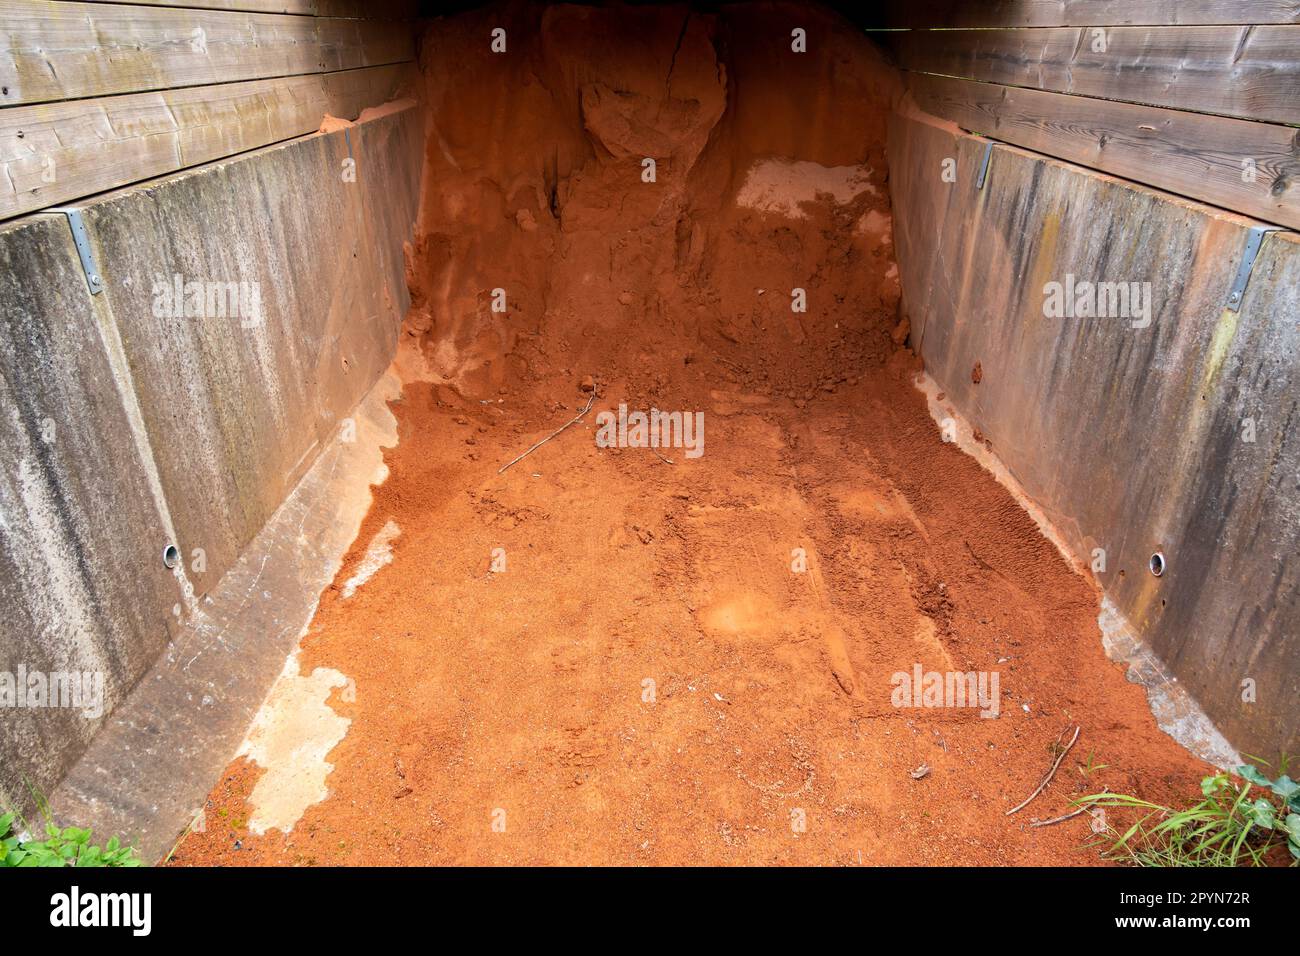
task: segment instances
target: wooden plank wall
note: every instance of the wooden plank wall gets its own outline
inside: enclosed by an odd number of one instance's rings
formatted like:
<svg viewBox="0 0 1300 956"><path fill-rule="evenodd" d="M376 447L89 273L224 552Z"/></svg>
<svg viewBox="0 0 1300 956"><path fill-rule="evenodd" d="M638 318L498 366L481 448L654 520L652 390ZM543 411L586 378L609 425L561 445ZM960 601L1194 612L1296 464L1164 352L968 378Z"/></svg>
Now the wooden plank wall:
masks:
<svg viewBox="0 0 1300 956"><path fill-rule="evenodd" d="M64 0L0 0L0 220L315 131L326 113L349 118L390 98L414 67L414 0L136 0L130 3Z"/></svg>
<svg viewBox="0 0 1300 956"><path fill-rule="evenodd" d="M1300 0L995 0L983 3L901 0L890 4L884 21L896 31L876 34L906 72L907 86L918 106L968 130L1284 226L1300 229Z"/></svg>
<svg viewBox="0 0 1300 956"><path fill-rule="evenodd" d="M909 0L889 4L885 19L888 26L896 28L965 28L1140 25L1236 25L1300 23L1300 7L1295 0Z"/></svg>

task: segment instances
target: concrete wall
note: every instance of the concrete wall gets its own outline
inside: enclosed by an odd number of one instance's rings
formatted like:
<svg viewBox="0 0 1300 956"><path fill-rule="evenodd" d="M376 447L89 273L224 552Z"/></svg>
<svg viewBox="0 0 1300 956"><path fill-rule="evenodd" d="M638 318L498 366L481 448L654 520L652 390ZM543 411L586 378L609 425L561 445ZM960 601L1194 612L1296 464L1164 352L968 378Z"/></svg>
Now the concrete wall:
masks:
<svg viewBox="0 0 1300 956"><path fill-rule="evenodd" d="M954 405L979 428L1014 476L1048 513L1086 567L1103 548L1106 562L1095 577L1145 640L1239 750L1269 759L1300 750L1300 295L1300 237L1284 231L1266 238L1238 314L1224 309L1253 221L999 143L993 147L984 189L976 186L986 142L933 119L896 114L891 123L889 148L896 242L913 344ZM1120 318L1050 318L1045 313L1045 285L1074 279L1150 283L1151 324ZM1167 572L1156 578L1146 568L1156 550L1167 556ZM955 183L944 178L945 160L955 160Z"/></svg>
<svg viewBox="0 0 1300 956"><path fill-rule="evenodd" d="M47 794L202 599L226 573L391 361L407 299L402 243L410 236L418 204L422 135L420 109L411 106L334 133L303 138L79 203L105 291L91 295L64 215L42 213L0 227L0 605L0 673L71 671L103 674L106 702L102 716L65 707L0 707L0 803L26 798L26 780ZM181 283L242 283L261 300L242 315L172 315L159 291ZM168 543L178 546L185 563L169 572L161 557Z"/></svg>

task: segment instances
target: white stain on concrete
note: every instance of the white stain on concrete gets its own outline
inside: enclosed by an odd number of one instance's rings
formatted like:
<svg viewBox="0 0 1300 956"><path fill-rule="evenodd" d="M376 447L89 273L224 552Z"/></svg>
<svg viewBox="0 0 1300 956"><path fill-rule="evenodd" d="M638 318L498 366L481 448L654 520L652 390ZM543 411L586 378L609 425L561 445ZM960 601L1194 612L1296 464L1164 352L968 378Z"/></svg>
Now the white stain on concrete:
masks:
<svg viewBox="0 0 1300 956"><path fill-rule="evenodd" d="M341 688L346 701L354 685L341 671L319 667L306 677L299 672L300 645L296 645L257 714L236 756L245 756L265 771L249 796L249 830L260 835L273 828L288 833L309 807L328 798L327 778L334 768L325 758L347 734L351 721L335 712L327 702L334 689ZM304 511L294 540L311 542L308 551L317 551L321 537L331 537L330 543L312 563L320 574L304 581L318 596L303 609L299 642L316 614L319 590L338 574L347 545L351 543L372 502L371 485L382 484L389 474L380 449L397 445L397 426L387 404L402 393L399 379L389 371L366 398L368 413L356 412L357 442L347 447L361 449L372 462L368 481L349 481L342 490L324 498L329 512L312 523L323 522L330 535L304 536L310 514ZM333 480L337 459L328 469L327 483ZM375 539L385 538L386 525ZM390 546L396 532L386 538Z"/></svg>
<svg viewBox="0 0 1300 956"><path fill-rule="evenodd" d="M1098 621L1107 655L1110 659L1127 665L1127 679L1145 688L1150 706L1160 728L1197 755L1221 769L1234 771L1244 763L1243 759L1174 677L1166 672L1157 655L1141 641L1132 625L1109 597L1103 597Z"/></svg>
<svg viewBox="0 0 1300 956"><path fill-rule="evenodd" d="M1187 691L1164 668L1157 655L1139 638L1136 630L1112 601L1103 594L1098 620L1103 646L1109 659L1127 664L1127 679L1144 687L1157 726L1190 752L1222 769L1234 769L1242 763L1241 758ZM926 395L929 412L942 431L946 430L961 450L975 459L1012 495L1071 567L1079 574L1090 578L1088 567L1071 549L1064 534L1053 520L1028 494L995 452L974 438L974 427L950 403L939 397L942 393L938 383L926 373L920 373L913 384Z"/></svg>
<svg viewBox="0 0 1300 956"><path fill-rule="evenodd" d="M869 180L871 169L865 166L843 166L829 167L807 161L793 162L781 159L768 159L757 162L749 171L735 202L741 207L779 214L792 219L804 219L808 216L801 206L805 203L823 201L827 198L838 204L846 204L863 193L877 194L878 190Z"/></svg>
<svg viewBox="0 0 1300 956"><path fill-rule="evenodd" d="M334 766L325 759L333 748L344 738L352 721L335 713L326 702L335 688L348 688L351 682L340 672L330 668L317 668L308 676L301 676L297 652L291 655L255 718L248 735L237 755L247 757L264 770L247 801L252 810L247 824L251 832L260 835L274 828L288 834L310 806L327 798L326 780Z"/></svg>
<svg viewBox="0 0 1300 956"><path fill-rule="evenodd" d="M943 393L937 382L927 373L921 372L913 383L926 397L929 412L942 431L946 429L950 430L945 440L950 440L962 451L973 458L1001 484L1016 500L1046 538L1055 546L1062 557L1073 570L1086 577L1088 573L1086 566L1073 552L1051 516L1032 499L996 453L975 438L973 425L949 402L939 397Z"/></svg>
<svg viewBox="0 0 1300 956"><path fill-rule="evenodd" d="M102 673L107 672L107 662L94 637L97 629L92 610L96 605L95 597L86 590L78 566L78 556L72 547L21 547L8 549L21 570L16 579L22 581L46 580L35 604L50 634L58 636L63 660L74 662L77 669ZM31 458L21 458L16 467L17 500L6 494L8 483L0 484L0 505L19 525L18 541L57 543L65 540L59 504Z"/></svg>
<svg viewBox="0 0 1300 956"><path fill-rule="evenodd" d="M349 598L381 569L393 561L392 543L401 534L401 528L390 518L371 541L366 552L353 575L343 584L341 597L345 599Z"/></svg>

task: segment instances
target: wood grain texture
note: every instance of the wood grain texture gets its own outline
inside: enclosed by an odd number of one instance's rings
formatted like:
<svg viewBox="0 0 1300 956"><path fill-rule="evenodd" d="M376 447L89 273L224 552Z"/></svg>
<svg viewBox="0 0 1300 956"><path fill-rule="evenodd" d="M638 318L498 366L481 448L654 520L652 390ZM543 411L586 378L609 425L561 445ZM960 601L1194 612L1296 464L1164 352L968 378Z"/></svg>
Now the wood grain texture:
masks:
<svg viewBox="0 0 1300 956"><path fill-rule="evenodd" d="M908 87L920 108L980 134L1292 228L1300 227L1300 130L1291 127L915 73L909 73ZM1254 182L1247 181L1246 165L1254 170Z"/></svg>
<svg viewBox="0 0 1300 956"><path fill-rule="evenodd" d="M134 0L135 4L148 6L241 11L280 14L291 14L313 16L318 15L317 0ZM91 3L110 3L118 0L84 0Z"/></svg>
<svg viewBox="0 0 1300 956"><path fill-rule="evenodd" d="M0 220L316 131L325 113L353 119L364 107L384 103L411 67L403 64L332 73L232 83L0 110Z"/></svg>
<svg viewBox="0 0 1300 956"><path fill-rule="evenodd" d="M1030 27L1062 26L1300 24L1300 0L893 0L884 18L884 25L895 28Z"/></svg>
<svg viewBox="0 0 1300 956"><path fill-rule="evenodd" d="M1153 27L1107 27L1099 38L1092 28L1056 28L1012 30L916 31L887 35L900 64L907 69L1024 87L1283 123L1300 123L1300 25L1266 26Z"/></svg>
<svg viewBox="0 0 1300 956"><path fill-rule="evenodd" d="M412 19L418 14L418 3L414 0L133 0L140 5L185 8L226 10L331 17L344 17L374 19ZM103 3L120 2L122 0L86 0L86 2Z"/></svg>
<svg viewBox="0 0 1300 956"><path fill-rule="evenodd" d="M0 0L0 105L9 106L283 76L344 70L405 61L413 58L413 36L408 24L398 21L306 17L243 12L41 0Z"/></svg>

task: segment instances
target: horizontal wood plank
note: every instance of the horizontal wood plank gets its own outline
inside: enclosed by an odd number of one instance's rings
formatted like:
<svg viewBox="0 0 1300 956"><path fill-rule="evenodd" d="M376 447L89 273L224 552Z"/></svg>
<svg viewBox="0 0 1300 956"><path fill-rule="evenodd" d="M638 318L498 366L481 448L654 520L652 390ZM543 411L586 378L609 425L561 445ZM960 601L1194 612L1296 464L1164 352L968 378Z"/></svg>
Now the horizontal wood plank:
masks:
<svg viewBox="0 0 1300 956"><path fill-rule="evenodd" d="M1073 26L1300 24L1300 0L895 0L889 6L882 25L895 28L964 28Z"/></svg>
<svg viewBox="0 0 1300 956"><path fill-rule="evenodd" d="M354 17L374 19L387 19L412 20L420 15L420 6L418 0L312 0L316 6L315 12L317 16L330 17Z"/></svg>
<svg viewBox="0 0 1300 956"><path fill-rule="evenodd" d="M149 6L225 10L279 14L289 14L313 16L318 15L317 0L134 0L135 4ZM119 3L123 0L84 0L91 3Z"/></svg>
<svg viewBox="0 0 1300 956"><path fill-rule="evenodd" d="M912 31L887 35L900 63L906 69L1019 86L1283 123L1300 123L1300 25L1231 27L1112 27L1095 36L1096 28Z"/></svg>
<svg viewBox="0 0 1300 956"><path fill-rule="evenodd" d="M283 76L344 70L411 60L415 53L410 25L400 21L327 18L55 0L0 0L0 107Z"/></svg>
<svg viewBox="0 0 1300 956"><path fill-rule="evenodd" d="M152 6L226 10L318 16L381 19L413 19L419 12L417 0L133 0L135 4ZM84 0L96 3L120 3L124 0Z"/></svg>
<svg viewBox="0 0 1300 956"><path fill-rule="evenodd" d="M175 171L315 131L326 114L354 119L363 108L387 101L402 80L409 80L413 66L400 64L339 72L215 85L0 110L0 219L6 218Z"/></svg>
<svg viewBox="0 0 1300 956"><path fill-rule="evenodd" d="M909 72L908 87L920 108L969 130L1056 157L1282 225L1300 229L1300 130L1290 127Z"/></svg>

